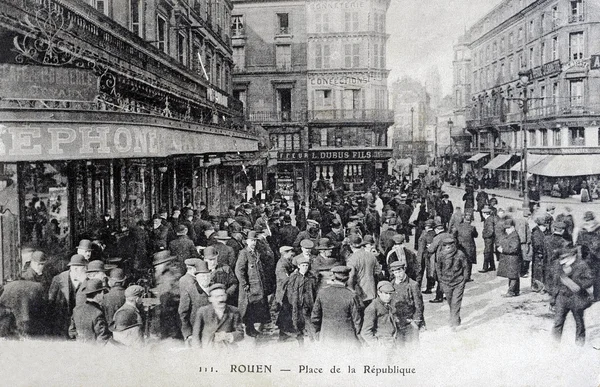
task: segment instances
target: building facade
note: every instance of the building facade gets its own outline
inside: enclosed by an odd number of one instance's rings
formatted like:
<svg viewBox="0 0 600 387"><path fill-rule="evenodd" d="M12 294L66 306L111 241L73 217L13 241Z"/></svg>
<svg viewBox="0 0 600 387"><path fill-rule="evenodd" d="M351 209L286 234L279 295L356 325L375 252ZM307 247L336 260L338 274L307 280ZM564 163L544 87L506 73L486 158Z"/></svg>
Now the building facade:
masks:
<svg viewBox="0 0 600 387"><path fill-rule="evenodd" d="M503 2L469 29L463 39L464 44L457 45L457 53L469 48L471 66L470 81L470 100L466 105L466 128L472 135L472 146L478 153L474 158L489 158L482 172L491 173L501 186L519 187L523 179L520 171L526 168L514 164L520 157L523 149L528 149L527 170L547 193L551 193L553 185L563 179L575 192L584 180L595 180L600 171L597 167L578 168L582 165L598 165L597 160L600 155L600 93L599 61L600 47L600 3L587 0L562 1L552 0L508 0ZM461 90L465 84L455 73L455 91Z"/></svg>
<svg viewBox="0 0 600 387"><path fill-rule="evenodd" d="M241 103L231 96L232 51L229 36L229 22L232 5L229 1L189 1L7 0L0 3L0 162L1 282L20 273L19 247L25 243L35 244L51 255L66 257L81 237L94 237L99 219L107 214L113 217L118 238L134 223L147 220L160 209L206 202L213 213L220 213L231 202L235 202L251 179L243 171L243 156L258 151L258 138L245 127Z"/></svg>
<svg viewBox="0 0 600 387"><path fill-rule="evenodd" d="M387 71L385 67L385 44L388 37L385 31L385 16L390 1L268 1L234 0L233 29L238 20L244 20L245 36L239 40L244 46L244 66L234 68L234 92L246 97L246 115L251 122L268 130L272 148L278 151L276 161L272 160L267 180L269 189L278 190L290 197L295 191L306 197L312 190L326 186L353 191L366 190L385 173L391 150L387 143L387 129L392 120L387 101Z"/></svg>

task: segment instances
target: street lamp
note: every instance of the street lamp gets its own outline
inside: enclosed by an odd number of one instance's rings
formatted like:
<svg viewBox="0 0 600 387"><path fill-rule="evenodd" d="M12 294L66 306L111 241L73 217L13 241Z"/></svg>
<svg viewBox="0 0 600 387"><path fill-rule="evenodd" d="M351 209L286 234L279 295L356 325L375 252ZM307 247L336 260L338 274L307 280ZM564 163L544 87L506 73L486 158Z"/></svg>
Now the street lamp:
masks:
<svg viewBox="0 0 600 387"><path fill-rule="evenodd" d="M522 139L522 147L521 170L521 184L523 200L523 206L527 208L529 207L528 187L528 173L527 156L528 152L527 147L527 139L525 125L527 119L528 107L528 102L527 88L529 81L529 71L522 71L518 72L520 83L523 89L523 98L521 99L522 115L521 127Z"/></svg>
<svg viewBox="0 0 600 387"><path fill-rule="evenodd" d="M451 131L452 133L453 124L454 124L451 118L449 118L447 122L448 127L449 131L449 136L453 135L452 134ZM436 147L435 145L436 156L437 158L437 151L438 147L437 138L437 126L436 129ZM452 171L454 166L453 163L453 155L451 158L451 162L450 167Z"/></svg>
<svg viewBox="0 0 600 387"><path fill-rule="evenodd" d="M415 164L414 155L414 107L411 107L410 112L411 110L411 153L410 151L411 159L411 169L410 167L411 175L411 183L414 179L414 162Z"/></svg>

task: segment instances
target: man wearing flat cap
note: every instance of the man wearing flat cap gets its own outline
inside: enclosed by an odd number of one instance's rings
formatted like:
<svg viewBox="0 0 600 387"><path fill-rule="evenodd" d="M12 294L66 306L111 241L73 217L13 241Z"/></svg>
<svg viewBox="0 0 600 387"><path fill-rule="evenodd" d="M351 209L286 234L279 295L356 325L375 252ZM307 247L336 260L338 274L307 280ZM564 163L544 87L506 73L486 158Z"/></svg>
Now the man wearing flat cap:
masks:
<svg viewBox="0 0 600 387"><path fill-rule="evenodd" d="M332 277L331 268L344 264L339 258L333 254L335 246L329 238L321 238L318 245L315 248L319 253L311 265L311 270L316 274L318 281L318 289L320 289L328 284Z"/></svg>
<svg viewBox="0 0 600 387"><path fill-rule="evenodd" d="M237 308L226 303L227 297L225 286L221 284L212 284L208 290L210 304L202 307L198 311L193 327L192 340L192 346L198 348L234 348L236 343L242 340L244 336L242 320L241 314Z"/></svg>
<svg viewBox="0 0 600 387"><path fill-rule="evenodd" d="M435 285L435 280L433 276L434 268L430 264L430 255L428 248L432 242L436 234L434 230L434 219L427 219L424 223L424 229L420 237L418 242L417 259L421 266L421 271L417 280L420 288L424 277L426 278L426 289L422 294L431 294L432 290Z"/></svg>
<svg viewBox="0 0 600 387"><path fill-rule="evenodd" d="M531 265L531 289L536 292L541 292L544 288L545 258L546 253L544 244L545 236L547 229L547 224L545 216L541 215L537 215L534 220L536 225L532 228L531 237L531 256L532 260Z"/></svg>
<svg viewBox="0 0 600 387"><path fill-rule="evenodd" d="M218 265L226 265L233 269L235 266L237 259L237 252L233 247L229 245L232 239L229 235L227 230L220 230L213 234L215 242L212 246L215 250L218 255Z"/></svg>
<svg viewBox="0 0 600 387"><path fill-rule="evenodd" d="M468 266L467 259L464 253L458 249L455 239L449 235L441 238L439 248L436 254L436 272L438 281L441 286L443 292L446 296L450 311L450 325L453 329L461 325L460 310L466 281L468 277Z"/></svg>
<svg viewBox="0 0 600 387"><path fill-rule="evenodd" d="M220 283L224 285L228 296L227 303L234 306L237 306L238 298L238 281L233 269L229 265L220 263L219 260L219 254L216 248L216 244L208 247L203 251L204 259L208 266L210 273L210 284Z"/></svg>
<svg viewBox="0 0 600 387"><path fill-rule="evenodd" d="M293 262L295 266L297 266L296 261L298 258L303 257L307 258L310 262L314 259L313 254L313 250L316 245L317 244L310 239L305 239L300 242L300 246L301 252L293 258Z"/></svg>
<svg viewBox="0 0 600 387"><path fill-rule="evenodd" d="M366 251L362 248L363 244L362 238L358 235L353 235L349 240L352 253L347 261L347 266L351 268L348 284L349 288L355 290L360 297L362 302L367 306L377 296L376 289L376 280L381 273L379 264L375 256L371 253Z"/></svg>
<svg viewBox="0 0 600 387"><path fill-rule="evenodd" d="M171 251L171 254L177 257L180 263L184 263L186 259L193 258L200 258L200 255L197 250L193 241L192 241L187 234L188 232L186 225L180 224L175 229L177 236L177 238L169 242L169 251Z"/></svg>
<svg viewBox="0 0 600 387"><path fill-rule="evenodd" d="M115 268L110 271L108 282L110 289L104 298L103 305L105 316L108 322L112 322L115 313L125 302L125 287L124 287L126 278L123 269L119 268Z"/></svg>
<svg viewBox="0 0 600 387"><path fill-rule="evenodd" d="M434 229L435 235L431 243L428 248L428 251L430 255L430 261L429 265L432 277L437 283L437 287L435 293L435 298L428 301L431 303L443 303L443 292L440 280L439 279L438 267L437 263L442 247L442 241L449 238L455 239L450 233L445 231L445 227L442 221L437 216L434 222Z"/></svg>
<svg viewBox="0 0 600 387"><path fill-rule="evenodd" d="M391 279L391 273L389 269L390 264L394 262L399 261L405 264L407 274L413 281L417 281L421 269L420 264L415 253L405 245L405 239L403 234L398 234L393 237L394 245L387 255L385 262L385 268L386 278Z"/></svg>
<svg viewBox="0 0 600 387"><path fill-rule="evenodd" d="M287 297L284 297L289 279L296 269L294 249L290 246L281 246L279 250L280 254L280 258L276 267L276 278L277 286L275 296L275 305L274 307L277 312L276 323L279 329L279 334L280 340L284 340L290 337L295 337L294 330L292 324L292 309Z"/></svg>
<svg viewBox="0 0 600 387"><path fill-rule="evenodd" d="M246 247L240 253L236 265L235 272L238 279L240 288L239 293L238 304L245 326L246 334L255 338L259 334L254 325L255 323L268 324L271 320L268 298L269 292L269 286L271 279L267 278L269 270L268 266L270 262L265 262L267 258L260 255L260 251L256 248L258 236L255 231L250 231L246 238Z"/></svg>
<svg viewBox="0 0 600 387"><path fill-rule="evenodd" d="M553 222L552 229L552 234L545 237L545 250L546 254L545 259L545 279L544 283L546 291L550 294L551 298L550 305L554 307L557 290L557 275L559 268L559 263L560 257L566 250L573 246L564 237L566 225L563 221L557 221L559 220Z"/></svg>
<svg viewBox="0 0 600 387"><path fill-rule="evenodd" d="M391 264L390 271L392 276L391 280L394 290L391 303L397 320L397 326L398 330L396 340L398 344L402 345L409 343L418 341L419 334L419 330L425 327L423 298L418 283L409 278L406 272L406 267L402 262L396 261Z"/></svg>
<svg viewBox="0 0 600 387"><path fill-rule="evenodd" d="M390 349L396 347L396 340L398 333L398 323L397 318L394 312L394 308L391 303L394 291L394 288L390 282L386 281L380 281L377 285L377 289L378 297L365 309L363 325L361 331L361 335L368 347L384 347Z"/></svg>
<svg viewBox="0 0 600 387"><path fill-rule="evenodd" d="M112 337L101 305L104 297L104 293L108 290L102 280L95 278L89 279L83 292L86 298L86 302L74 308L69 329L69 335L72 339L76 339L78 342L106 344Z"/></svg>
<svg viewBox="0 0 600 387"><path fill-rule="evenodd" d="M508 289L507 293L502 296L505 297L514 297L519 295L520 291L520 279L522 263L521 242L518 234L515 229L515 222L511 218L506 218L503 223L503 226L505 230L505 237L501 239L498 247L499 257L500 257L498 267L497 276L504 277L509 279Z"/></svg>
<svg viewBox="0 0 600 387"><path fill-rule="evenodd" d="M345 266L337 266L331 269L334 275L331 285L319 290L313 308L311 316L311 322L318 337L320 343L329 346L349 346L356 347L360 346L359 334L361 330L362 322L361 310L363 306L357 294L345 286L350 276L351 267Z"/></svg>
<svg viewBox="0 0 600 387"><path fill-rule="evenodd" d="M334 246L332 253L335 257L338 257L340 252L340 248L345 237L344 234L344 230L341 221L335 218L332 222L332 228L330 232L325 235L325 238L328 238Z"/></svg>
<svg viewBox="0 0 600 387"><path fill-rule="evenodd" d="M180 297L178 311L180 317L182 337L191 345L192 328L197 312L200 307L208 304L208 294L202 288L198 280L198 275L203 274L208 276L208 281L205 285L208 287L210 280L210 273L206 263L200 259L196 258L186 260L187 273L180 279L179 283Z"/></svg>
<svg viewBox="0 0 600 387"><path fill-rule="evenodd" d="M581 246L583 258L591 269L594 277L594 301L600 301L600 223L596 218L595 214L591 211L586 211L584 215L584 221L579 232L577 239L577 245Z"/></svg>
<svg viewBox="0 0 600 387"><path fill-rule="evenodd" d="M498 217L493 213L491 208L487 205L483 207L481 212L484 219L483 224L482 237L484 241L484 250L483 254L484 260L482 269L478 272L483 273L496 270L494 255L494 247L496 244L495 226L499 221Z"/></svg>
<svg viewBox="0 0 600 387"><path fill-rule="evenodd" d="M292 246L299 251L301 241L307 239L311 240L316 245L321 236L320 226L318 222L309 218L307 221L307 226L305 231L301 231L297 236Z"/></svg>
<svg viewBox="0 0 600 387"><path fill-rule="evenodd" d="M131 285L124 291L125 300L124 304L115 312L114 317L110 322L110 327L113 334L114 340L126 346L139 347L143 345L143 321L141 311L143 309L142 298L144 294L144 287L137 285Z"/></svg>
<svg viewBox="0 0 600 387"><path fill-rule="evenodd" d="M291 274L284 288L284 293L283 298L287 300L291 308L291 321L292 333L302 346L306 336L313 340L315 336L310 320L312 310L317 293L317 277L309 270L310 262L310 258L305 256L296 257L296 262L298 269Z"/></svg>

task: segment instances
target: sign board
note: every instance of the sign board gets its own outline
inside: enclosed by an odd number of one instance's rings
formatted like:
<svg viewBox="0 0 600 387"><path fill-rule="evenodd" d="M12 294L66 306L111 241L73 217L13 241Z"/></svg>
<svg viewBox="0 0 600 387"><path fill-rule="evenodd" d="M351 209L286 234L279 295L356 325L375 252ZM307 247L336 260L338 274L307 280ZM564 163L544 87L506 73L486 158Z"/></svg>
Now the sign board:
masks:
<svg viewBox="0 0 600 387"><path fill-rule="evenodd" d="M0 160L7 162L19 161L81 159L165 157L178 154L193 154L223 152L235 150L242 151L257 151L256 141L250 139L232 138L224 135L207 132L169 129L162 127L139 125L96 124L41 123L37 125L0 125Z"/></svg>
<svg viewBox="0 0 600 387"><path fill-rule="evenodd" d="M357 0L349 0L345 1L321 1L312 3L311 6L314 10L332 10L336 9L341 10L347 10L363 8L365 7L366 3L365 1Z"/></svg>
<svg viewBox="0 0 600 387"><path fill-rule="evenodd" d="M533 79L545 76L547 76L559 73L562 71L560 60L557 60L550 62L532 69L531 74Z"/></svg>
<svg viewBox="0 0 600 387"><path fill-rule="evenodd" d="M64 67L0 64L0 97L5 98L30 99L45 100L43 99L56 100L89 101L93 101L98 93L98 79L91 70Z"/></svg>
<svg viewBox="0 0 600 387"><path fill-rule="evenodd" d="M590 64L590 69L597 70L595 69L600 69L600 55L591 55Z"/></svg>
<svg viewBox="0 0 600 387"><path fill-rule="evenodd" d="M306 161L310 160L323 161L330 161L341 160L345 161L364 160L377 160L384 159L386 160L392 157L392 149L380 149L358 148L354 150L310 150L302 152L278 152L278 161Z"/></svg>

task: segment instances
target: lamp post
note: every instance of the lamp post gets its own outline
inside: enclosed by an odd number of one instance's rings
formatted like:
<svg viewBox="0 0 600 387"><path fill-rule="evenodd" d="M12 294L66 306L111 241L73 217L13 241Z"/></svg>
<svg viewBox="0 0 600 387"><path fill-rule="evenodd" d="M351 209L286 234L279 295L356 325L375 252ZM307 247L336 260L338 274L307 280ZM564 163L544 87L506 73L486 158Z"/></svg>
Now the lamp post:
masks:
<svg viewBox="0 0 600 387"><path fill-rule="evenodd" d="M529 208L528 185L528 172L527 157L528 151L527 149L528 145L525 127L526 119L527 121L528 105L528 92L527 88L529 81L529 71L519 71L519 77L520 83L523 89L523 98L520 100L522 109L522 119L521 124L522 142L521 175L521 185L523 200L523 206Z"/></svg>
<svg viewBox="0 0 600 387"><path fill-rule="evenodd" d="M414 163L415 165L414 155L414 107L411 107L410 112L411 110L411 153L410 151L411 159L411 169L410 167L411 175L411 183L414 179Z"/></svg>
<svg viewBox="0 0 600 387"><path fill-rule="evenodd" d="M454 124L451 118L449 118L447 122L449 133L450 138L452 135L451 130L452 132L453 124ZM454 158L452 153L451 158L451 160L450 167L453 172L454 166ZM436 156L437 154L437 126L436 128Z"/></svg>

